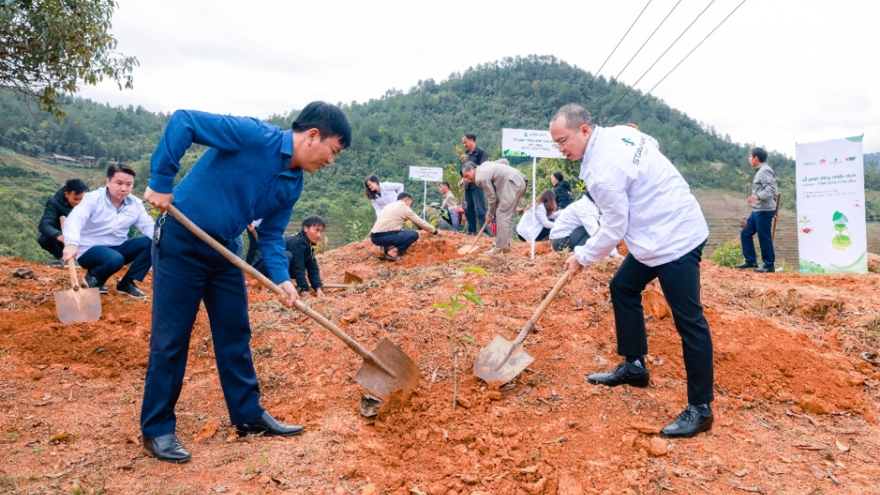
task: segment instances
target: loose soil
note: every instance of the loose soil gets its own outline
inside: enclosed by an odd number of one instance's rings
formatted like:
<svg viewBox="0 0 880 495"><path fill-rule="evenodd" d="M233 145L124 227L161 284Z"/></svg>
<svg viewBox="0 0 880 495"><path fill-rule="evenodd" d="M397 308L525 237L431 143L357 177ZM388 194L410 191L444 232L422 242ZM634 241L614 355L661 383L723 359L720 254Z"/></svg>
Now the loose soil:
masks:
<svg viewBox="0 0 880 495"><path fill-rule="evenodd" d="M179 438L193 454L193 462L175 466L146 457L140 446L138 422L150 333L151 304L114 293L102 296L103 316L98 322L63 325L56 318L53 292L67 289L66 272L7 258L0 261L0 493L253 493L478 495L483 494L637 494L682 493L875 494L880 492L880 369L860 356L878 350L880 320L877 276L817 276L745 273L703 262L702 297L714 340L716 392L714 429L693 439L666 440L657 433L686 406L686 387L679 339L658 284L650 285L644 295L649 336L651 387L644 389L590 386L586 375L618 364L608 283L620 261L608 260L586 270L565 288L525 344L536 360L510 384L485 384L469 370L478 351L498 333L512 339L557 280L566 256L540 242L535 260L528 259L529 245L518 243L505 255L457 255L466 236L423 236L399 263L379 261L375 245L357 243L319 255L324 282L341 284L345 270L361 275L366 283L348 290L327 290L327 298L306 301L367 348L387 336L419 363L421 384L411 397L391 397L374 418L363 418L358 409L363 390L352 378L362 361L341 342L300 313L283 308L265 288L249 283L253 354L265 406L278 419L306 426L305 435L289 439L237 438L229 422L217 375L208 320L203 310L194 325L184 387L177 408ZM472 285L486 307L468 303L451 319L433 305L458 293L460 285ZM19 279L10 272L22 266L34 270L35 278ZM452 408L454 373L457 383L457 405ZM488 275L461 270L467 267L481 267ZM150 277L140 287L152 293Z"/></svg>

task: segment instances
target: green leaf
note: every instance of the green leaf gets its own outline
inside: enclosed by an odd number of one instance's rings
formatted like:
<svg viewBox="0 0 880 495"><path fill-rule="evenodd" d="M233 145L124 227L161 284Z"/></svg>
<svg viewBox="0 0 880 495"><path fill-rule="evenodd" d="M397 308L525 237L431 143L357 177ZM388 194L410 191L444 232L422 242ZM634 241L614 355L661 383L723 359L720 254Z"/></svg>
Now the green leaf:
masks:
<svg viewBox="0 0 880 495"><path fill-rule="evenodd" d="M482 308L484 305L482 301L477 295L465 293L461 295L478 306Z"/></svg>
<svg viewBox="0 0 880 495"><path fill-rule="evenodd" d="M460 289L470 293L472 294L475 293L475 290L473 286L469 285L459 285L459 287Z"/></svg>
<svg viewBox="0 0 880 495"><path fill-rule="evenodd" d="M467 267L460 270L465 273L475 273L483 275L488 275L488 273L484 270L480 268L476 267Z"/></svg>
<svg viewBox="0 0 880 495"><path fill-rule="evenodd" d="M457 339L458 341L467 343L472 345L476 345L477 344L475 340L473 338L467 337L461 337Z"/></svg>
<svg viewBox="0 0 880 495"><path fill-rule="evenodd" d="M451 306L447 303L437 303L432 306L432 309L448 308Z"/></svg>

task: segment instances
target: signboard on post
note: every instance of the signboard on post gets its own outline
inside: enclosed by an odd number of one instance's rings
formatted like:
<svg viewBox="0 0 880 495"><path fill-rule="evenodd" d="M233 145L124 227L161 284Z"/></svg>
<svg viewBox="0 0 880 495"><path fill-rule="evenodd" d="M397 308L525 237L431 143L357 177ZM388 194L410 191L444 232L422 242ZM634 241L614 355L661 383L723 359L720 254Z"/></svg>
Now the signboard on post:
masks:
<svg viewBox="0 0 880 495"><path fill-rule="evenodd" d="M525 157L556 158L560 159L564 158L551 136L549 131L545 130L502 129L502 156L509 157Z"/></svg>
<svg viewBox="0 0 880 495"><path fill-rule="evenodd" d="M829 274L850 273L867 273L867 246L862 136L796 145L796 173L799 267L801 273L825 273Z"/></svg>
<svg viewBox="0 0 880 495"><path fill-rule="evenodd" d="M409 180L412 181L439 182L443 182L443 169L439 167L423 167L409 166Z"/></svg>
<svg viewBox="0 0 880 495"><path fill-rule="evenodd" d="M532 205L536 201L536 157L560 159L564 157L559 150L557 144L552 138L549 131L516 129L502 129L502 155L506 157L532 157ZM534 238L531 242L531 258L534 259L535 251L535 242ZM535 208L531 208L532 221L536 223L535 214Z"/></svg>
<svg viewBox="0 0 880 495"><path fill-rule="evenodd" d="M439 167L425 167L409 166L409 181L420 181L424 182L423 201L423 210L422 217L426 219L427 203L427 182L443 182L443 169Z"/></svg>

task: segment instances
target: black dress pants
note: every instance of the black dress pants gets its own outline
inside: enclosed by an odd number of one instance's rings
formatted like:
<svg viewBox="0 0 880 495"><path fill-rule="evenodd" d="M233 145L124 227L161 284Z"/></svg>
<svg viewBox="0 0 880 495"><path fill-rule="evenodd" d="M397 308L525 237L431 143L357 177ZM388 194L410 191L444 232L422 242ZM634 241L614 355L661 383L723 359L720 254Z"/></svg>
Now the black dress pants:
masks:
<svg viewBox="0 0 880 495"><path fill-rule="evenodd" d="M649 267L628 254L610 283L611 298L615 317L619 356L642 356L648 353L646 330L642 302L642 292L649 283L657 278L670 307L676 328L682 340L683 356L687 379L688 402L695 405L711 403L714 399L713 388L714 375L713 366L713 349L709 326L704 316L700 296L700 263L704 242L680 258L655 267Z"/></svg>

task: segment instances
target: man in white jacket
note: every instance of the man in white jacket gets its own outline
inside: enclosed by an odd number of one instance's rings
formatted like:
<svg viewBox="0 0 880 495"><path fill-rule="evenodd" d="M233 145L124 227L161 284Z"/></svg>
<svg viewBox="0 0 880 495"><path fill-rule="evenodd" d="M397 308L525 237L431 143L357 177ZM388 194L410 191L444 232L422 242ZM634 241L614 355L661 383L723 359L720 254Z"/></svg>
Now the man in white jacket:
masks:
<svg viewBox="0 0 880 495"><path fill-rule="evenodd" d="M108 168L106 186L86 194L78 205L72 210L63 227L65 245L62 259L70 263L76 257L81 267L88 269L84 280L89 287L98 288L102 294L108 292L104 285L108 278L130 263L129 271L117 282L117 291L142 300L146 295L135 285L134 280L142 281L151 267L151 243L155 220L147 214L141 200L130 194L136 173L126 164L113 164ZM128 240L128 231L134 224L144 236Z"/></svg>
<svg viewBox="0 0 880 495"><path fill-rule="evenodd" d="M550 134L568 160L582 159L580 176L602 213L602 228L565 262L571 276L608 255L623 238L630 251L610 283L611 298L614 311L619 354L627 359L609 373L599 373L588 376L590 383L614 386L626 384L637 387L648 387L649 374L643 360L648 349L641 294L648 283L658 277L681 338L687 379L688 405L675 421L660 431L665 437L689 437L712 428L713 415L709 405L713 399L713 368L711 335L700 300L700 264L703 248L708 236L708 228L699 205L682 176L644 133L627 126L601 128L592 123L590 113L578 104L568 104L559 109L550 123Z"/></svg>

